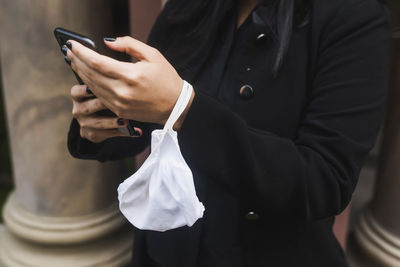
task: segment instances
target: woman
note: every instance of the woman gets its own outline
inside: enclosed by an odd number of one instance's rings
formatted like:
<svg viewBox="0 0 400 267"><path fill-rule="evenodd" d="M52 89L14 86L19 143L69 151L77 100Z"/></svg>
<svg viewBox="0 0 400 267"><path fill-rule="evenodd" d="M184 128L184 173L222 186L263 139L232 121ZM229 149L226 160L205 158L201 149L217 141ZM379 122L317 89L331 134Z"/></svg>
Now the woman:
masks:
<svg viewBox="0 0 400 267"><path fill-rule="evenodd" d="M258 0L225 1L170 0L156 22L147 46L129 37L104 39L110 49L126 53L137 59L138 63L123 63L101 56L71 40L67 53L68 61L88 86L74 86L71 91L74 105L69 140L69 151L76 157L102 161L119 159L137 154L149 144L150 132L165 123L181 90L183 78L195 87L190 103L174 127L177 131L182 154L193 172L197 195L206 208L204 216L192 227L184 227L163 233L135 230L134 266L209 267L303 266L312 267L346 266L345 257L332 232L334 217L348 205L355 187L363 160L374 144L383 116L387 75L387 49L390 32L387 11L378 0ZM145 122L135 137L125 137L116 129L125 126L127 119ZM95 111L110 108L119 118L104 118L96 116Z"/></svg>

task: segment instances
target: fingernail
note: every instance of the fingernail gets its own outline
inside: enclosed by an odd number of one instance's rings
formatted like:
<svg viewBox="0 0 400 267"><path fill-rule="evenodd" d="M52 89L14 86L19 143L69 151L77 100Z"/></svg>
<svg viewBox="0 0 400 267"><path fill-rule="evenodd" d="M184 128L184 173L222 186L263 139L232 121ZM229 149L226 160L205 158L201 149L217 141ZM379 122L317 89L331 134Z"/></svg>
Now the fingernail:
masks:
<svg viewBox="0 0 400 267"><path fill-rule="evenodd" d="M72 50L72 43L68 41L67 40L66 45L70 50Z"/></svg>
<svg viewBox="0 0 400 267"><path fill-rule="evenodd" d="M86 90L87 94L91 94L92 96L93 93L88 86L87 88L86 86Z"/></svg>
<svg viewBox="0 0 400 267"><path fill-rule="evenodd" d="M119 118L117 121L118 125L122 126L122 125L126 124L125 123L123 118Z"/></svg>
<svg viewBox="0 0 400 267"><path fill-rule="evenodd" d="M61 49L62 53L65 55L67 55L67 50L68 50L66 46L62 46Z"/></svg>
<svg viewBox="0 0 400 267"><path fill-rule="evenodd" d="M114 38L109 37L105 37L104 40L108 42L113 42L117 40Z"/></svg>
<svg viewBox="0 0 400 267"><path fill-rule="evenodd" d="M133 136L139 136L142 134L138 131L134 131Z"/></svg>
<svg viewBox="0 0 400 267"><path fill-rule="evenodd" d="M71 61L66 55L64 58L67 64L70 65L71 65Z"/></svg>

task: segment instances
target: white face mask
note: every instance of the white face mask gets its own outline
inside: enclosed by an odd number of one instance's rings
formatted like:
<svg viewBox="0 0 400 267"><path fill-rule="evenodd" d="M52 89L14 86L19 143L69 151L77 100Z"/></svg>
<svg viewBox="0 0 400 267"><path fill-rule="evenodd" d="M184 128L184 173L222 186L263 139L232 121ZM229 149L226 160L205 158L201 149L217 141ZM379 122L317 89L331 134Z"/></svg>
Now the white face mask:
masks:
<svg viewBox="0 0 400 267"><path fill-rule="evenodd" d="M180 95L163 129L152 131L151 148L151 153L141 167L131 176L118 186L118 191L119 207L124 216L136 227L143 230L165 231L183 226L192 226L198 219L203 217L204 207L197 197L194 185L192 172L185 161L181 153L177 137L177 132L172 129L172 127L185 109L191 97L193 88L190 84L185 81Z"/></svg>

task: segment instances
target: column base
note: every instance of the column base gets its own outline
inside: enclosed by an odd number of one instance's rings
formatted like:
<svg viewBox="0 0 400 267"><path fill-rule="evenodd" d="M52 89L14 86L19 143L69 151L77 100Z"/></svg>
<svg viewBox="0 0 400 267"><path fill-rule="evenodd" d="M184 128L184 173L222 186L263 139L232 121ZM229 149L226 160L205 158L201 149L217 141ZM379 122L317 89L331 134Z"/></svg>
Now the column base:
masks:
<svg viewBox="0 0 400 267"><path fill-rule="evenodd" d="M133 240L133 235L130 231L128 225L116 206L111 207L102 211L85 216L64 218L57 218L43 217L30 213L18 204L13 193L5 205L4 214L5 227L0 228L0 262L0 266L11 267L19 266L34 267L71 267L108 266L113 267L130 265Z"/></svg>
<svg viewBox="0 0 400 267"><path fill-rule="evenodd" d="M102 240L95 242L74 246L43 246L25 241L12 235L3 228L0 232L0 265L6 267L55 267L81 267L104 266L111 267L128 266L131 260L131 256L132 235L128 235L124 232L120 232Z"/></svg>
<svg viewBox="0 0 400 267"><path fill-rule="evenodd" d="M368 209L365 209L359 216L354 227L354 231L349 239L348 250L347 252L351 266L375 267L378 266L400 266L400 238L392 234L382 227L373 217Z"/></svg>

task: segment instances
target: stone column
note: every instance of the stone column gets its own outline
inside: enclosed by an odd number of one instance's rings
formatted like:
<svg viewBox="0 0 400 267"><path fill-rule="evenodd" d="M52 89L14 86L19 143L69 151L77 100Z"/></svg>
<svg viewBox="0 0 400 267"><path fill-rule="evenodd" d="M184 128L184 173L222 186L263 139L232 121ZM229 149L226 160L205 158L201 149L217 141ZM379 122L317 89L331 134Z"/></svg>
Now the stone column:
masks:
<svg viewBox="0 0 400 267"><path fill-rule="evenodd" d="M391 75L386 120L383 135L382 149L380 155L378 172L374 195L371 201L358 216L349 244L349 256L354 266L370 267L400 266L400 22L400 5L399 1L395 0L390 2L390 7L392 11L394 29L392 41L391 60Z"/></svg>
<svg viewBox="0 0 400 267"><path fill-rule="evenodd" d="M50 266L123 266L130 262L133 237L118 209L116 188L122 179L120 162L101 164L97 162L73 159L67 151L66 142L67 133L71 117L71 104L69 93L71 86L77 83L70 69L65 63L52 31L57 25L92 37L99 43L104 35L112 33L111 1L105 0L43 0L39 1L27 0L0 0L0 48L5 100L14 176L15 190L7 201L4 212L5 229L0 231L0 266Z"/></svg>

